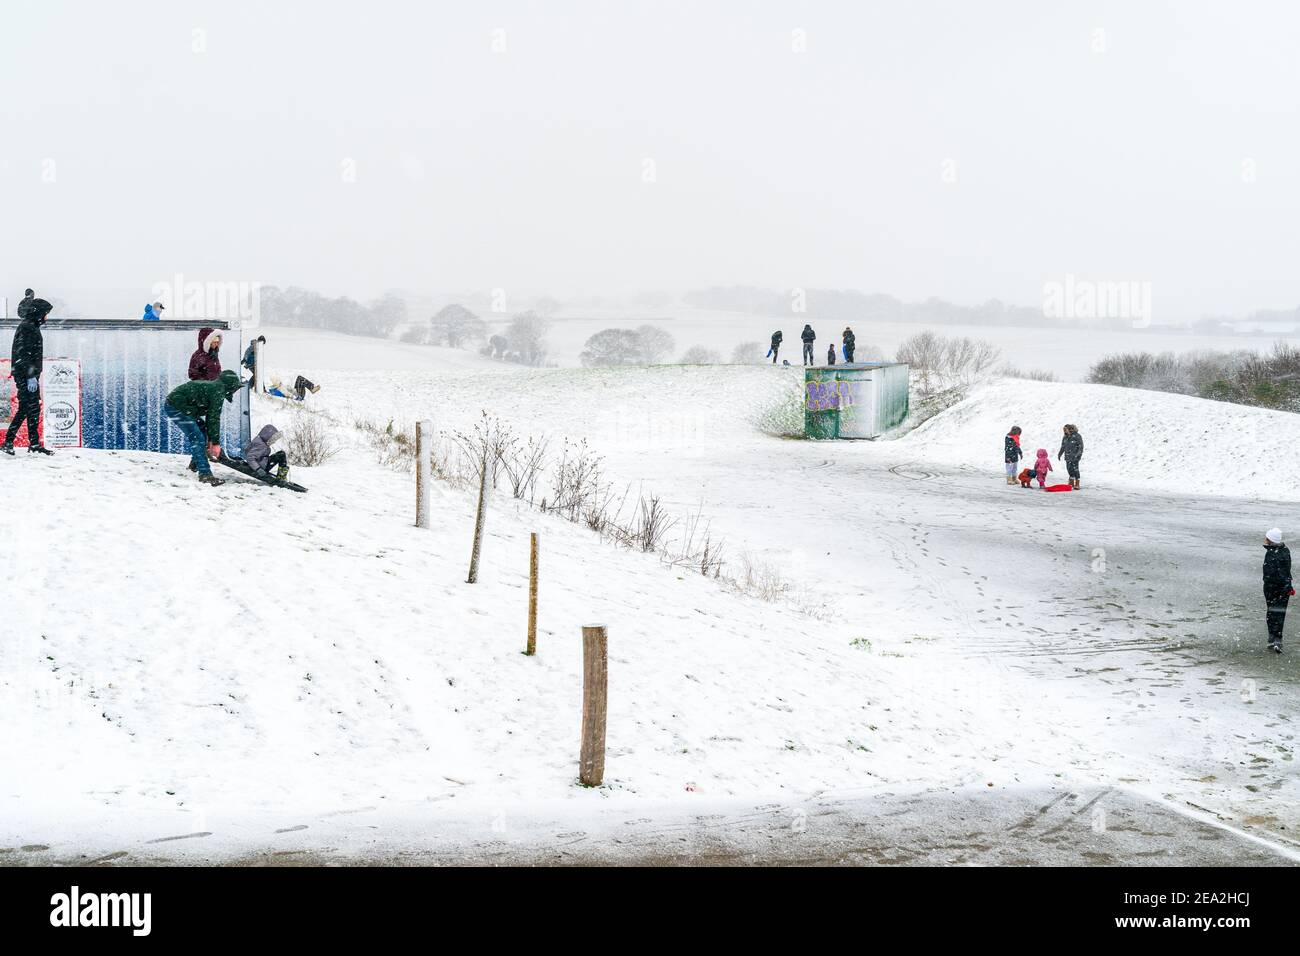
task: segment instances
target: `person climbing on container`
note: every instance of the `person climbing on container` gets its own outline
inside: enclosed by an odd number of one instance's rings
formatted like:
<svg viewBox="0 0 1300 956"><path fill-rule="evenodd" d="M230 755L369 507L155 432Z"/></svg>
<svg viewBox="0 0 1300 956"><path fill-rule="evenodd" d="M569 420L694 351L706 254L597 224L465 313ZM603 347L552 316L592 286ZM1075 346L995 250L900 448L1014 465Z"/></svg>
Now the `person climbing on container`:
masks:
<svg viewBox="0 0 1300 956"><path fill-rule="evenodd" d="M14 444L21 426L25 423L27 428L28 452L52 455L42 444L39 429L41 407L40 380L44 359L42 326L53 306L46 300L32 297L27 303L24 314L14 333L11 352L11 374L18 391L18 408L8 428L0 452L14 456Z"/></svg>
<svg viewBox="0 0 1300 956"><path fill-rule="evenodd" d="M779 349L783 338L783 333L779 330L772 333L768 355L772 358L772 365L777 363Z"/></svg>
<svg viewBox="0 0 1300 956"><path fill-rule="evenodd" d="M208 458L215 460L221 457L221 416L224 402L231 402L235 393L242 387L238 374L226 369L213 381L189 381L175 388L168 394L163 407L164 415L184 434L191 456L192 470L198 472L200 482L214 486L224 484L223 480L213 476Z"/></svg>
<svg viewBox="0 0 1300 956"><path fill-rule="evenodd" d="M198 333L198 347L190 357L188 375L189 380L212 381L218 378L222 370L218 352L222 341L222 331L209 328L201 328Z"/></svg>
<svg viewBox="0 0 1300 956"><path fill-rule="evenodd" d="M834 366L836 362L835 344L833 342L828 346L827 363L828 366Z"/></svg>
<svg viewBox="0 0 1300 956"><path fill-rule="evenodd" d="M141 321L161 321L161 313L165 308L159 301L151 304L146 304L143 316Z"/></svg>
<svg viewBox="0 0 1300 956"><path fill-rule="evenodd" d="M1265 554L1263 565L1263 589L1266 606L1266 618L1269 650L1279 654L1282 650L1283 628L1289 599L1295 592L1291 575L1291 560L1289 550L1283 542L1281 529L1273 528L1266 533L1264 542Z"/></svg>
<svg viewBox="0 0 1300 956"><path fill-rule="evenodd" d="M1066 423L1063 427L1063 438L1058 454L1058 461L1064 458L1067 468L1067 472L1072 489L1079 490L1080 486L1080 474L1079 465L1083 452L1083 441L1077 426Z"/></svg>
<svg viewBox="0 0 1300 956"><path fill-rule="evenodd" d="M1017 483L1016 472L1016 464L1024 456L1020 446L1021 429L1018 425L1012 427L1004 440L1004 456L1007 484L1013 486Z"/></svg>
<svg viewBox="0 0 1300 956"><path fill-rule="evenodd" d="M257 344L265 345L266 339L264 335L259 335L256 339L252 340L243 355L241 362L242 367L248 370L252 376L250 380L250 387L256 379Z"/></svg>
<svg viewBox="0 0 1300 956"><path fill-rule="evenodd" d="M855 340L855 335L850 327L846 327L842 335L842 353L844 363L850 364L854 362Z"/></svg>
<svg viewBox="0 0 1300 956"><path fill-rule="evenodd" d="M813 346L816 336L810 325L806 324L801 334L801 339L803 343L803 364L807 366L815 365Z"/></svg>

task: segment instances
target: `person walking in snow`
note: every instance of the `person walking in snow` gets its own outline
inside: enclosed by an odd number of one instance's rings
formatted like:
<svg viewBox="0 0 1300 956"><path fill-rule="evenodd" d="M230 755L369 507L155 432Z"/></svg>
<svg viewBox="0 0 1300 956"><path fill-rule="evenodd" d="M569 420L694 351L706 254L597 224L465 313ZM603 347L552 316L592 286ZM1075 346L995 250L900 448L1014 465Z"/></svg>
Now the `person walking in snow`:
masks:
<svg viewBox="0 0 1300 956"><path fill-rule="evenodd" d="M1016 464L1024 456L1020 446L1021 429L1018 425L1012 427L1004 440L1004 457L1006 472L1006 480L1008 485L1012 486L1016 485Z"/></svg>
<svg viewBox="0 0 1300 956"><path fill-rule="evenodd" d="M1080 490L1080 474L1079 465L1083 452L1083 440L1076 425L1066 423L1063 427L1063 438L1058 454L1058 461L1064 458L1071 487L1075 490Z"/></svg>
<svg viewBox="0 0 1300 956"><path fill-rule="evenodd" d="M828 353L827 362L828 366L834 366L836 363L836 356L834 343L831 343L828 348Z"/></svg>
<svg viewBox="0 0 1300 956"><path fill-rule="evenodd" d="M142 318L143 321L161 321L161 312L165 308L159 301L151 304L146 304Z"/></svg>
<svg viewBox="0 0 1300 956"><path fill-rule="evenodd" d="M1045 482L1047 474L1053 470L1050 461L1050 457L1046 449L1039 448L1036 453L1036 459L1033 469L1038 481L1040 490L1046 488Z"/></svg>
<svg viewBox="0 0 1300 956"><path fill-rule="evenodd" d="M31 298L26 304L23 316L14 333L11 352L11 374L18 391L18 408L8 428L0 450L12 457L14 444L20 427L25 423L27 428L28 452L53 455L41 442L39 428L41 401L39 386L44 361L42 325L53 307L45 299Z"/></svg>
<svg viewBox="0 0 1300 956"><path fill-rule="evenodd" d="M222 371L218 353L222 340L222 331L209 328L201 328L198 333L198 347L189 360L188 379L195 381L215 381Z"/></svg>
<svg viewBox="0 0 1300 956"><path fill-rule="evenodd" d="M1277 528L1272 528L1266 533L1264 542L1265 554L1263 565L1263 590L1266 607L1266 617L1269 650L1279 654L1282 650L1283 629L1289 598L1295 594L1291 573L1291 560L1289 550L1282 540L1282 532Z"/></svg>
<svg viewBox="0 0 1300 956"><path fill-rule="evenodd" d="M783 335L782 331L778 330L772 334L771 338L770 347L768 355L772 358L772 364L776 364L781 343L783 339Z"/></svg>
<svg viewBox="0 0 1300 956"><path fill-rule="evenodd" d="M815 364L813 349L813 343L816 337L815 333L811 328L810 324L806 324L801 334L801 338L803 345L803 364L806 366L811 366Z"/></svg>
<svg viewBox="0 0 1300 956"><path fill-rule="evenodd" d="M200 482L218 487L225 482L212 474L208 458L221 458L222 451L220 443L223 402L231 402L234 394L242 387L238 374L226 369L213 381L189 381L175 388L168 394L163 407L164 414L185 436L191 455L191 470L198 472Z"/></svg>
<svg viewBox="0 0 1300 956"><path fill-rule="evenodd" d="M842 351L843 359L846 364L851 364L854 362L855 340L855 335L850 327L846 327L842 336Z"/></svg>
<svg viewBox="0 0 1300 956"><path fill-rule="evenodd" d="M270 424L263 427L245 450L244 460L263 476L283 481L287 478L289 471L286 452L282 450L272 451L271 446L281 439L281 434L274 425ZM272 465L276 468L274 475L270 473Z"/></svg>

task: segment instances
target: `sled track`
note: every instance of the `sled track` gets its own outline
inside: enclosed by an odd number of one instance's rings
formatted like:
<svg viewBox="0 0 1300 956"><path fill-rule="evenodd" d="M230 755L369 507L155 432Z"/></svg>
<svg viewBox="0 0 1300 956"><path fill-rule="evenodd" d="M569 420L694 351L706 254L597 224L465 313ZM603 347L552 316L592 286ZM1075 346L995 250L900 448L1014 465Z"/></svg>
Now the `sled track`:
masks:
<svg viewBox="0 0 1300 956"><path fill-rule="evenodd" d="M937 473L926 471L907 465L896 465L889 468L889 472L897 476L914 480L928 480L938 477Z"/></svg>

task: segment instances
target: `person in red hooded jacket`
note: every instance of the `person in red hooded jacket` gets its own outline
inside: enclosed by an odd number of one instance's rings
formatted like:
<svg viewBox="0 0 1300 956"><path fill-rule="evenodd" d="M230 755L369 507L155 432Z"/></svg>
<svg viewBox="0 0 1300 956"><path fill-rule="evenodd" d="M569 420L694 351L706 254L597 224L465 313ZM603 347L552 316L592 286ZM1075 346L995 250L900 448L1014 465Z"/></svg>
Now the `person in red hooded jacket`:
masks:
<svg viewBox="0 0 1300 956"><path fill-rule="evenodd" d="M210 328L201 328L198 333L198 347L190 358L188 376L189 380L214 381L219 377L222 370L218 352L222 341L222 332Z"/></svg>

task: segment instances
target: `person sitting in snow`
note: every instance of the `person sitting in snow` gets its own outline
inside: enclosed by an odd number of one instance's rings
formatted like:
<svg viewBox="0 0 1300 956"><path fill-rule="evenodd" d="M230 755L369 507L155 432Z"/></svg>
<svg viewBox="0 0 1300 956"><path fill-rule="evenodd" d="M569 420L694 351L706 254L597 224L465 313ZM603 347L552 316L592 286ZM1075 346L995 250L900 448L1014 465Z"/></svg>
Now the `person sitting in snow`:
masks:
<svg viewBox="0 0 1300 956"><path fill-rule="evenodd" d="M245 461L264 477L272 477L280 481L286 480L289 473L286 453L282 450L272 451L271 446L280 440L281 434L274 425L268 424L262 428L245 450ZM276 471L270 472L274 465Z"/></svg>
<svg viewBox="0 0 1300 956"><path fill-rule="evenodd" d="M223 402L231 402L235 393L242 387L238 374L227 369L214 381L189 381L175 388L168 394L163 407L164 414L184 435L191 454L191 470L198 472L201 483L217 486L225 483L211 473L209 457L215 460L221 457L221 418Z"/></svg>
<svg viewBox="0 0 1300 956"><path fill-rule="evenodd" d="M276 397L301 401L305 400L305 394L309 391L313 393L319 392L320 386L311 382L302 375L298 375L291 394L284 389L281 380L277 377L273 377L268 394Z"/></svg>
<svg viewBox="0 0 1300 956"><path fill-rule="evenodd" d="M198 347L189 360L188 379L196 381L215 381L222 371L218 353L222 340L222 332L211 328L201 328L198 332Z"/></svg>
<svg viewBox="0 0 1300 956"><path fill-rule="evenodd" d="M1018 425L1012 427L1004 440L1004 456L1007 484L1013 486L1016 482L1016 464L1024 456L1020 446L1021 429Z"/></svg>

